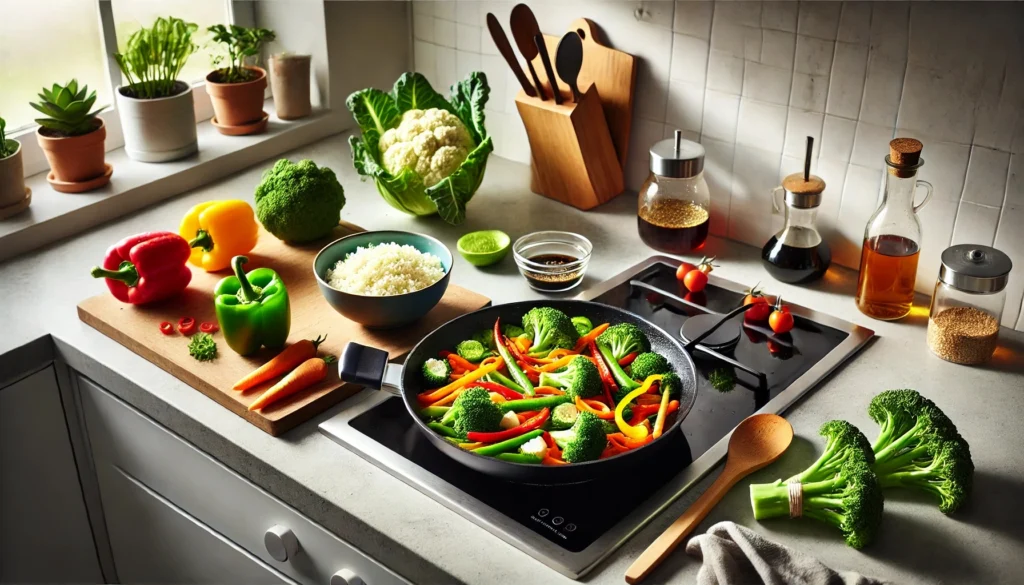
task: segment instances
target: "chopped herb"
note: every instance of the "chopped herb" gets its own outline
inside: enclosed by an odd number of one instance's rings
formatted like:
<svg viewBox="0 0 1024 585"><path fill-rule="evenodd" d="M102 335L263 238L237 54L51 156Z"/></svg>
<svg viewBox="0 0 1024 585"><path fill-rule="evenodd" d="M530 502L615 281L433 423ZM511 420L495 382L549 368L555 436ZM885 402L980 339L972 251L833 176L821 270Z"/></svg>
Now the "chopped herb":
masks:
<svg viewBox="0 0 1024 585"><path fill-rule="evenodd" d="M188 346L190 355L199 361L211 361L217 357L217 345L210 334L204 333L199 333L193 336Z"/></svg>
<svg viewBox="0 0 1024 585"><path fill-rule="evenodd" d="M732 391L735 387L736 381L735 375L731 368L718 368L709 373L708 380L716 390L723 393Z"/></svg>

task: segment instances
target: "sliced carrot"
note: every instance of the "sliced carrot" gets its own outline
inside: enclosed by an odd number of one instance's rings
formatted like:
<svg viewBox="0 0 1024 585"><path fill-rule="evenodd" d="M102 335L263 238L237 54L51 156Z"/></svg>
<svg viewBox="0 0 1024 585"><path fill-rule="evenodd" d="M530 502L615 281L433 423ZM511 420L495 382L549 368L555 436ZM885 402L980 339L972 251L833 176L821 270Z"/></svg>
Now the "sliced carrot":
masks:
<svg viewBox="0 0 1024 585"><path fill-rule="evenodd" d="M577 353L589 344L589 342L594 340L611 325L608 323L604 323L597 326L589 332L579 338L574 349Z"/></svg>
<svg viewBox="0 0 1024 585"><path fill-rule="evenodd" d="M314 357L303 362L284 378L261 395L247 408L251 411L260 409L311 386L325 379L328 372L328 364L334 361L333 355L322 358Z"/></svg>
<svg viewBox="0 0 1024 585"><path fill-rule="evenodd" d="M547 456L542 460L542 464L547 465L567 465L568 463L560 459L557 459L551 456Z"/></svg>
<svg viewBox="0 0 1024 585"><path fill-rule="evenodd" d="M313 340L302 340L289 346L267 362L235 383L232 388L239 391L248 390L262 383L278 377L283 376L307 360L316 357L318 347L326 338L326 334Z"/></svg>
<svg viewBox="0 0 1024 585"><path fill-rule="evenodd" d="M454 353L447 355L447 359L454 370L459 369L470 371L475 370L478 366Z"/></svg>
<svg viewBox="0 0 1024 585"><path fill-rule="evenodd" d="M456 399L462 392L465 388L457 388L436 402L429 404L429 406L446 406L452 404Z"/></svg>
<svg viewBox="0 0 1024 585"><path fill-rule="evenodd" d="M504 362L500 358L487 358L481 364L481 366L443 387L435 390L419 394L417 398L421 404L427 404L435 402L448 396L457 389L462 387L471 382L475 381L489 373L499 369Z"/></svg>
<svg viewBox="0 0 1024 585"><path fill-rule="evenodd" d="M564 395L564 391L550 386L539 386L534 389L535 394L542 395Z"/></svg>
<svg viewBox="0 0 1024 585"><path fill-rule="evenodd" d="M576 354L570 354L555 360L550 363L540 366L537 369L543 372L551 372L567 366L572 361L578 357Z"/></svg>

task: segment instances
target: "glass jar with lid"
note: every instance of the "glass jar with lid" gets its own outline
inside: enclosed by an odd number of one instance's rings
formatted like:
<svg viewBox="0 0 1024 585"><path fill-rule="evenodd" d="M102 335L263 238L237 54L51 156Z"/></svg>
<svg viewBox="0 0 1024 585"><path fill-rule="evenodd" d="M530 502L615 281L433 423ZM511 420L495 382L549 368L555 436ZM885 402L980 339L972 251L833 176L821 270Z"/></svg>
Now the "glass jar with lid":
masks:
<svg viewBox="0 0 1024 585"><path fill-rule="evenodd" d="M928 346L938 357L951 362L970 365L984 363L992 356L998 341L999 326L1006 299L1006 288L1012 263L1006 254L994 248L980 245L965 244L948 247L942 254L939 276L932 296L927 333Z"/></svg>
<svg viewBox="0 0 1024 585"><path fill-rule="evenodd" d="M650 162L651 174L640 189L638 204L638 232L643 242L652 248L669 253L683 254L702 249L708 235L710 212L710 193L703 175L705 148L698 143L682 139L681 131L676 130L673 138L660 141L650 149Z"/></svg>

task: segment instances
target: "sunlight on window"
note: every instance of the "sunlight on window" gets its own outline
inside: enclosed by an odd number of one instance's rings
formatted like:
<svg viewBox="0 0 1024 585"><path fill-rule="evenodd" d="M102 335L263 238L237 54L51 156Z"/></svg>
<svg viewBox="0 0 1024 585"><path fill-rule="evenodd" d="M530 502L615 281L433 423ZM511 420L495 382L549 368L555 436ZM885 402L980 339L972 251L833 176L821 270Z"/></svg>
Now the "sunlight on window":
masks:
<svg viewBox="0 0 1024 585"><path fill-rule="evenodd" d="M48 87L55 83L63 84L75 78L97 92L96 106L110 105L112 100L101 30L98 3L94 0L47 0L43 2L26 1L3 3L3 32L0 36L0 116L6 120L8 132L34 125L33 119L42 116L28 105L30 101L38 101L38 94L44 85Z"/></svg>
<svg viewBox="0 0 1024 585"><path fill-rule="evenodd" d="M112 0L112 7L119 50L123 50L130 35L141 28L151 26L159 16L173 16L197 24L199 28L193 36L193 42L200 47L189 59L180 76L182 80L191 83L204 80L206 75L213 69L211 58L220 52L219 48L210 42L210 36L205 29L214 24L225 24L229 23L228 3L223 0L175 0L171 3L164 0Z"/></svg>

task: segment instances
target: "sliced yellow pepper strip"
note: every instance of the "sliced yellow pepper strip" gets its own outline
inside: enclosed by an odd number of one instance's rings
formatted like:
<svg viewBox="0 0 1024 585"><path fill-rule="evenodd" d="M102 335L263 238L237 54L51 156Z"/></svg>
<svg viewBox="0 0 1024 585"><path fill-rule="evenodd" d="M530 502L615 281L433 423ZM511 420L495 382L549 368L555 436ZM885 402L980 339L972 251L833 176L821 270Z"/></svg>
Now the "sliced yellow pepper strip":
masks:
<svg viewBox="0 0 1024 585"><path fill-rule="evenodd" d="M660 405L652 433L654 438L660 437L663 431L665 421L667 414L669 403L669 391L663 391Z"/></svg>
<svg viewBox="0 0 1024 585"><path fill-rule="evenodd" d="M632 426L624 419L623 414L625 407L639 396L646 393L649 390L653 383L662 379L662 375L651 375L645 379L643 383L640 387L626 395L624 399L617 404L615 411L615 422L618 428L627 438L640 440L646 438L649 434L648 428L640 425Z"/></svg>
<svg viewBox="0 0 1024 585"><path fill-rule="evenodd" d="M469 383L477 380L490 373L499 369L504 363L502 359L492 357L484 360L479 368L467 373L456 380L441 388L433 391L428 394L422 394L418 396L418 400L423 404L428 404L445 398L457 389L462 387Z"/></svg>
<svg viewBox="0 0 1024 585"><path fill-rule="evenodd" d="M572 354L557 359L550 363L537 367L538 370L545 372L552 372L561 368L565 367L579 355L577 354Z"/></svg>

